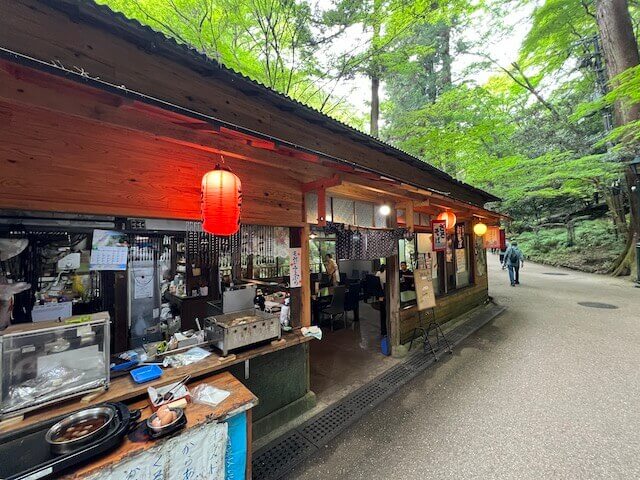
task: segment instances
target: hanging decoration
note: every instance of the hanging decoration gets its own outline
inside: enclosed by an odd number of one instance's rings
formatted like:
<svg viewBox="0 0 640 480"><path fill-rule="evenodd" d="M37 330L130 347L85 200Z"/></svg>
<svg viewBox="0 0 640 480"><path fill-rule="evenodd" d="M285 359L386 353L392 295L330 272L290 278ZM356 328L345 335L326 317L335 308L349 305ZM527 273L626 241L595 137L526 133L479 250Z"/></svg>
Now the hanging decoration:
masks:
<svg viewBox="0 0 640 480"><path fill-rule="evenodd" d="M488 229L487 225L481 222L475 224L473 228L474 234L481 237L485 235Z"/></svg>
<svg viewBox="0 0 640 480"><path fill-rule="evenodd" d="M391 230L373 229L350 226L338 223L327 222L327 225L324 229L325 233L334 233L336 236L336 257L340 259L363 260L372 260L390 256L397 253L398 244L398 240L405 238L413 238L412 234L404 228L399 228Z"/></svg>
<svg viewBox="0 0 640 480"><path fill-rule="evenodd" d="M442 212L437 216L437 220L441 220L446 222L446 230L449 230L448 231L453 229L455 225L457 220L456 216L453 212L449 211L444 211L446 212Z"/></svg>
<svg viewBox="0 0 640 480"><path fill-rule="evenodd" d="M240 216L242 199L241 180L227 168L218 164L215 169L206 173L202 178L201 201L202 229L206 232L218 236L227 236L236 234L240 227Z"/></svg>

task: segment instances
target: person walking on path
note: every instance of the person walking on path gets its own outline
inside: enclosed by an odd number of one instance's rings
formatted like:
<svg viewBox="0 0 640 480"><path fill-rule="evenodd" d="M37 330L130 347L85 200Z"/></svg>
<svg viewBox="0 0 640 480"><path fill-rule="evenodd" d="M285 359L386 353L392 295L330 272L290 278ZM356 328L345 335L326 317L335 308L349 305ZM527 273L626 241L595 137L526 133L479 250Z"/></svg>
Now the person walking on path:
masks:
<svg viewBox="0 0 640 480"><path fill-rule="evenodd" d="M502 267L503 269L507 268L508 270L511 286L519 285L519 270L524 264L524 260L523 255L516 242L512 242L510 246L506 250Z"/></svg>

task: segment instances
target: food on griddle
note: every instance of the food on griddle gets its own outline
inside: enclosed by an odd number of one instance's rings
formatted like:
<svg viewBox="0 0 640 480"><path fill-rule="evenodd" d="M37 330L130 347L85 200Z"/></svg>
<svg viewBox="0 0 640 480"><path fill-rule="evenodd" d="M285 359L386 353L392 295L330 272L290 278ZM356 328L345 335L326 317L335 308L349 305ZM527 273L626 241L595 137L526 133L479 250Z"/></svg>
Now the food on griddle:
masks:
<svg viewBox="0 0 640 480"><path fill-rule="evenodd" d="M94 432L105 424L107 421L107 417L100 417L96 418L84 419L62 430L53 440L57 442L63 442L77 440L86 436Z"/></svg>
<svg viewBox="0 0 640 480"><path fill-rule="evenodd" d="M228 326L236 326L245 324L250 322L255 321L256 317L254 316L244 316L246 317L242 317L234 319L228 323Z"/></svg>

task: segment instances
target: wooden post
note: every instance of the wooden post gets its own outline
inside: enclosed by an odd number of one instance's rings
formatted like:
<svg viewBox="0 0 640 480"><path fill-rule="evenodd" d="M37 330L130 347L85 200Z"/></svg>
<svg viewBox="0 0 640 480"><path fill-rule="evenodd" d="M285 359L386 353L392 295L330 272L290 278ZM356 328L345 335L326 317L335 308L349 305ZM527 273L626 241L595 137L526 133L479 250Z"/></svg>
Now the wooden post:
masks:
<svg viewBox="0 0 640 480"><path fill-rule="evenodd" d="M310 273L310 261L309 240L310 228L307 223L301 230L301 268L302 272L301 293L301 313L300 322L301 326L305 326L309 327L311 324L311 296Z"/></svg>
<svg viewBox="0 0 640 480"><path fill-rule="evenodd" d="M386 274L386 286L385 290L386 298L387 330L392 352L400 345L400 295L399 290L400 286L399 277L399 257L398 250L400 245L396 242L394 254L386 258L386 263L387 267ZM388 223L389 228L393 228L397 227L397 215L390 215ZM413 208L411 214L411 221L413 221Z"/></svg>
<svg viewBox="0 0 640 480"><path fill-rule="evenodd" d="M405 211L405 221L406 227L410 232L414 232L414 209L413 202L409 201L402 205Z"/></svg>
<svg viewBox="0 0 640 480"><path fill-rule="evenodd" d="M304 227L290 228L290 248L301 248L301 268L302 272L301 279L301 287L294 288L290 288L291 302L290 300L291 323L294 328L305 326L310 326L311 320L311 311L309 253L309 226L305 225Z"/></svg>
<svg viewBox="0 0 640 480"><path fill-rule="evenodd" d="M392 351L400 345L400 316L399 273L399 257L397 253L386 258L387 272L386 279L386 288L387 330Z"/></svg>
<svg viewBox="0 0 640 480"><path fill-rule="evenodd" d="M326 226L326 189L319 189L317 192L318 201L317 208L318 213L317 222L318 226L322 227Z"/></svg>

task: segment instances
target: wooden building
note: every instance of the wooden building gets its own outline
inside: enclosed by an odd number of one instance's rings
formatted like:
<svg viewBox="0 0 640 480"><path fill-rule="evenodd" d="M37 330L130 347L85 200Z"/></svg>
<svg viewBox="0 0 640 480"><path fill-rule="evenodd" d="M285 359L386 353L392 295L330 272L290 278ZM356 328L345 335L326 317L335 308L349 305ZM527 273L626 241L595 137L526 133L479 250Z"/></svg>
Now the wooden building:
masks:
<svg viewBox="0 0 640 480"><path fill-rule="evenodd" d="M468 278L463 288L445 288L437 302L436 314L441 323L488 300L486 271L477 270L485 253L472 232L475 221L497 226L501 216L484 208L485 203L499 200L493 195L458 181L443 172L379 140L351 128L251 80L154 31L88 0L14 0L0 5L0 207L4 215L37 212L135 218L200 220L200 178L222 158L243 181L242 224L290 227L291 247L302 247L304 277L300 288L292 289L294 327L310 325L309 233L313 225L326 221L326 197L393 206L392 222L415 232L430 233L429 223L420 219L450 210L468 227ZM219 369L230 369L258 395L260 403L253 416L258 436L309 407L313 400L308 378L308 341L295 330L280 347L239 355L234 365L220 365ZM388 304L391 346L395 350L409 339L419 317L416 306L402 307L394 292ZM310 219L304 202L309 193L316 196L318 207ZM260 357L247 379L241 362ZM289 367L290 378L274 378L273 370ZM392 274L388 291L397 291L397 278ZM387 259L390 268L399 263L397 254Z"/></svg>

